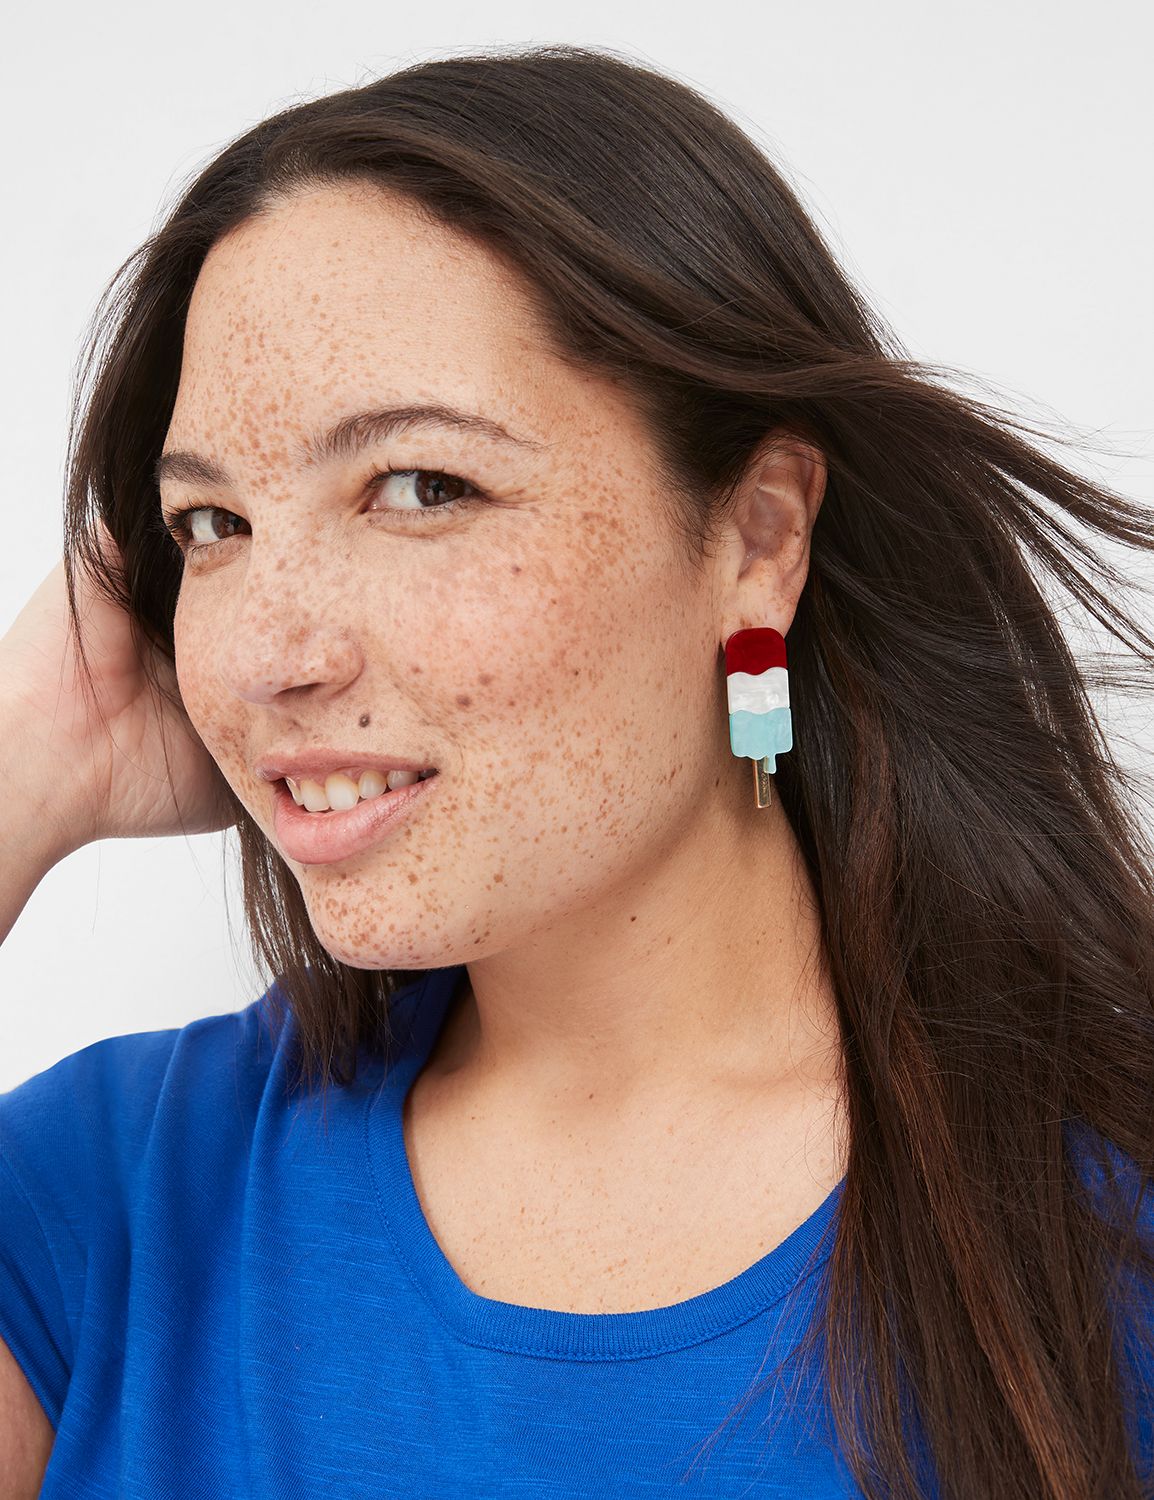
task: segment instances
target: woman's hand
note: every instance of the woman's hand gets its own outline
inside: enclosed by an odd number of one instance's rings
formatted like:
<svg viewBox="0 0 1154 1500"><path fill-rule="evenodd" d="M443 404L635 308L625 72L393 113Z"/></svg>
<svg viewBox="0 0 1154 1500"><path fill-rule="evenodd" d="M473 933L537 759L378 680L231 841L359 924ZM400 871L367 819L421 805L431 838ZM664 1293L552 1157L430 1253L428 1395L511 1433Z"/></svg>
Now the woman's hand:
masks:
<svg viewBox="0 0 1154 1500"><path fill-rule="evenodd" d="M144 644L162 693L154 692L133 639L129 616L95 591L81 566L76 569L77 604L86 655L92 672L95 702L87 689L70 629L63 557L37 589L0 642L0 716L9 744L4 754L5 770L15 776L17 793L31 800L51 822L57 857L97 840L218 831L236 822L236 805L226 782L181 705L174 666L156 646ZM99 527L101 552L119 569L123 558L102 522Z"/></svg>

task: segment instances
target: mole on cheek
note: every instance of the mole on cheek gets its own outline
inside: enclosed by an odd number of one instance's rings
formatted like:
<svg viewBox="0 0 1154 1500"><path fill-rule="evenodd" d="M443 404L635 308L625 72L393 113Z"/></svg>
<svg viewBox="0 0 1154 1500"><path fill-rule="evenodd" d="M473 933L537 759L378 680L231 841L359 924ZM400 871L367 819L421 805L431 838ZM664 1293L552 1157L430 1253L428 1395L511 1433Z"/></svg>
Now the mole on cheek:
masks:
<svg viewBox="0 0 1154 1500"><path fill-rule="evenodd" d="M370 722L370 715L366 713L359 718L359 727L365 728L369 726Z"/></svg>

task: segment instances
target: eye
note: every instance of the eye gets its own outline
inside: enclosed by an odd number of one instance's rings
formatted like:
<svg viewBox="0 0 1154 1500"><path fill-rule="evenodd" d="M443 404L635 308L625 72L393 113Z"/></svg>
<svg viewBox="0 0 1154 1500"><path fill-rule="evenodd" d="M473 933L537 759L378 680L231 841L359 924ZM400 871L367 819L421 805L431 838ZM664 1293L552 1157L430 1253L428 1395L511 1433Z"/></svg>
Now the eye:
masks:
<svg viewBox="0 0 1154 1500"><path fill-rule="evenodd" d="M368 487L384 488L384 482L393 476L417 480L412 491L418 503L411 507L386 507L389 513L410 516L422 515L431 510L443 511L456 509L468 503L474 498L485 498L467 479L442 471L418 469L410 470L389 468L374 472L367 482ZM437 488L451 490L461 485L472 492L471 496L449 494L448 498L441 497L439 503L421 504L422 498L435 494ZM431 477L432 485L421 482Z"/></svg>
<svg viewBox="0 0 1154 1500"><path fill-rule="evenodd" d="M376 513L384 512L420 524L427 513L455 510L486 496L468 481L460 476L437 470L388 468L370 473L364 486L368 490L384 490L386 481L394 477L415 481L411 492L418 502L414 505L378 507ZM247 523L242 518L221 507L198 505L172 507L161 515L161 524L185 556L204 551L230 539L238 533L220 536L214 517L225 517L225 527L234 522ZM472 493L438 497L438 491L451 490L461 486ZM205 517L204 524L198 523L197 517Z"/></svg>
<svg viewBox="0 0 1154 1500"><path fill-rule="evenodd" d="M218 540L228 540L214 536L211 521L206 528L198 528L194 518L201 516L209 517L220 516L228 517L234 522L242 519L233 513L218 507L199 506L175 507L161 516L161 523L185 553L203 550Z"/></svg>

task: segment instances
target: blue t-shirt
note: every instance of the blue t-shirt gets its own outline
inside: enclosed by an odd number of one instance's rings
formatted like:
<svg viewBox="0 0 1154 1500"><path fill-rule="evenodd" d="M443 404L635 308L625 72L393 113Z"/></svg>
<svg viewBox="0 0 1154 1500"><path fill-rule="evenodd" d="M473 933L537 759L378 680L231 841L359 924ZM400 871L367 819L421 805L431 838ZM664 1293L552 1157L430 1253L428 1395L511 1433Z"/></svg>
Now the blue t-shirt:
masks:
<svg viewBox="0 0 1154 1500"><path fill-rule="evenodd" d="M386 1059L364 1057L356 1084L330 1091L326 1105L288 1094L292 1015L278 1032L263 1002L173 1029L118 1036L89 1045L0 1097L0 1330L57 1432L42 1500L151 1500L175 1496L454 1500L464 1497L749 1496L815 1500L861 1496L836 1446L816 1364L787 1362L821 1296L842 1184L781 1244L726 1284L673 1305L632 1313L579 1314L520 1306L474 1294L453 1271L425 1220L406 1157L401 1108L409 1086L432 1049L464 967L431 970L392 1000L395 1047ZM788 1372L768 1383L758 1377L784 1358Z"/></svg>

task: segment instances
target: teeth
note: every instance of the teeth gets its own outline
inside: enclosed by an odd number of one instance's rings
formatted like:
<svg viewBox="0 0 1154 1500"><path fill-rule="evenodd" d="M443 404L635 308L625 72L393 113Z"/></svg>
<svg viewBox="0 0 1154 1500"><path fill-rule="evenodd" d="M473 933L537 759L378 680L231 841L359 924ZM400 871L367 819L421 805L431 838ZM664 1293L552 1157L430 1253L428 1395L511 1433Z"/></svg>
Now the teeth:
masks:
<svg viewBox="0 0 1154 1500"><path fill-rule="evenodd" d="M364 770L357 778L343 772L331 773L322 783L306 777L298 783L292 778L285 778L294 802L312 812L331 810L349 810L360 801L377 797L386 791L413 784L431 774L400 770L390 770L385 777L377 769Z"/></svg>

